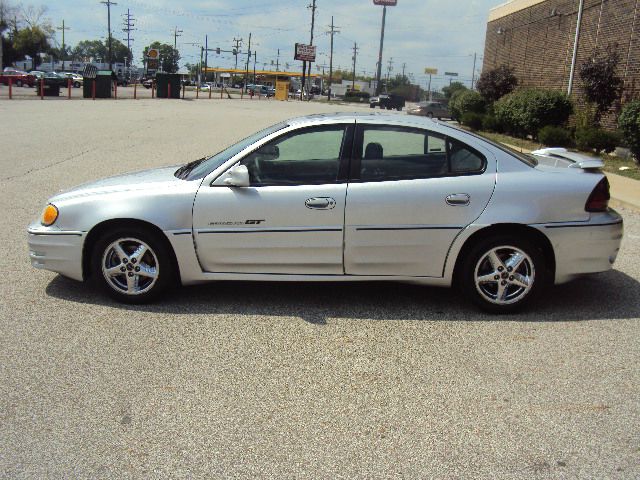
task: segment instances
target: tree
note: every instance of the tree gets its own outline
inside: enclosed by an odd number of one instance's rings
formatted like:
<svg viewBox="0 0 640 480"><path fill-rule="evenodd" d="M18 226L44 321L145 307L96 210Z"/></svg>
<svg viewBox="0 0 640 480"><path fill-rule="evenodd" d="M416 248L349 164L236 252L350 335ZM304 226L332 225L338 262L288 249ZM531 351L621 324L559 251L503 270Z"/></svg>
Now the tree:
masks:
<svg viewBox="0 0 640 480"><path fill-rule="evenodd" d="M0 0L0 69L1 71L5 64L9 64L16 60L16 54L13 48L12 42L7 41L4 37L4 31L10 28L12 17L15 18L16 13L16 8L8 2L4 0Z"/></svg>
<svg viewBox="0 0 640 480"><path fill-rule="evenodd" d="M101 62L108 63L108 41L92 40L85 40L79 42L73 49L71 53L73 58L87 62L92 60L101 59ZM112 52L113 62L118 63L125 63L125 60L129 62L132 60L132 53L123 43L116 39L112 39Z"/></svg>
<svg viewBox="0 0 640 480"><path fill-rule="evenodd" d="M442 90L446 99L450 100L454 93L458 91L462 91L467 90L466 86L460 82L453 82L448 86L446 86L442 88Z"/></svg>
<svg viewBox="0 0 640 480"><path fill-rule="evenodd" d="M145 47L143 54L143 62L146 61L148 49L158 49L161 61L161 67L164 72L173 73L177 72L179 67L178 63L180 59L180 56L178 50L173 48L173 46L156 41Z"/></svg>
<svg viewBox="0 0 640 480"><path fill-rule="evenodd" d="M587 101L596 105L596 109L594 121L596 125L599 125L602 115L606 113L616 100L620 98L622 92L623 80L616 73L617 67L621 57L617 51L617 45L612 48L608 47L604 55L595 54L580 66L579 73L585 95Z"/></svg>
<svg viewBox="0 0 640 480"><path fill-rule="evenodd" d="M27 55L32 58L32 68L35 69L41 62L40 53L48 53L50 48L50 42L49 44L50 35L44 31L40 27L34 26L36 27L26 27L18 31L18 32L14 39L14 46L17 52L21 55Z"/></svg>
<svg viewBox="0 0 640 480"><path fill-rule="evenodd" d="M518 84L518 81L512 68L505 65L500 66L482 73L476 85L477 89L480 93L489 103L493 103L502 97L514 91Z"/></svg>

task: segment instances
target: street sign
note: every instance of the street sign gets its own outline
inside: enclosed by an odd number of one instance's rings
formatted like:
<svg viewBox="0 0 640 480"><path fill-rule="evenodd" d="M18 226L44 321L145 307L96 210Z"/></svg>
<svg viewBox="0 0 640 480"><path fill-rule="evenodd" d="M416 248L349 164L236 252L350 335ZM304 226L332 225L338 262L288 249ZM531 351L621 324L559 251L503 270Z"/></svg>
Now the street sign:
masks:
<svg viewBox="0 0 640 480"><path fill-rule="evenodd" d="M316 46L308 45L299 43L295 43L295 55L294 60L304 61L315 62L316 58Z"/></svg>
<svg viewBox="0 0 640 480"><path fill-rule="evenodd" d="M458 77L458 73L450 72L445 72L445 76L456 77Z"/></svg>
<svg viewBox="0 0 640 480"><path fill-rule="evenodd" d="M438 69L436 68L425 68L424 71L425 74L431 75L435 75L438 73Z"/></svg>
<svg viewBox="0 0 640 480"><path fill-rule="evenodd" d="M157 49L149 49L147 52L147 58L157 60L159 57L159 50Z"/></svg>
<svg viewBox="0 0 640 480"><path fill-rule="evenodd" d="M397 4L397 0L373 0L374 5L387 6L396 6Z"/></svg>

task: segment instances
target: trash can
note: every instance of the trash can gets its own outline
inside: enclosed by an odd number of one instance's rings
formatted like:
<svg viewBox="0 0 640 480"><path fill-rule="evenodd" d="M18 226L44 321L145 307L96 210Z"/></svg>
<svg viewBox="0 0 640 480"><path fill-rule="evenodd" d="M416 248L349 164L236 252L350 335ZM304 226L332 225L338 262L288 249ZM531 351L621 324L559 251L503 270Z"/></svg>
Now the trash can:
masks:
<svg viewBox="0 0 640 480"><path fill-rule="evenodd" d="M157 98L169 98L169 84L170 86L170 97L174 99L179 99L181 88L180 75L176 74L164 73L160 72L156 74Z"/></svg>
<svg viewBox="0 0 640 480"><path fill-rule="evenodd" d="M83 73L83 98L93 98L93 86L95 81L95 98L111 98L112 84L114 76L113 72L109 70L97 70L97 67L88 64Z"/></svg>

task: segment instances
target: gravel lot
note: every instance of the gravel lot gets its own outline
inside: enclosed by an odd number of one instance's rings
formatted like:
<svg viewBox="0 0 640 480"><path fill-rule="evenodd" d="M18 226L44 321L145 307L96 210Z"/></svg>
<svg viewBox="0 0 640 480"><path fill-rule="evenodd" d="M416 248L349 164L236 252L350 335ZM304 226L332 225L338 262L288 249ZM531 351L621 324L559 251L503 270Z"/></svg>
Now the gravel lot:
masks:
<svg viewBox="0 0 640 480"><path fill-rule="evenodd" d="M0 196L4 213L0 239L6 254L0 256L0 478L224 478L228 477L295 478L640 478L640 213L623 209L627 230L616 270L556 288L523 315L497 318L481 314L460 300L456 291L392 284L279 284L223 283L181 289L161 304L130 308L112 302L91 288L29 266L25 229L53 192L109 174L194 160L277 120L300 114L348 108L295 102L255 101L4 101L0 101Z"/></svg>

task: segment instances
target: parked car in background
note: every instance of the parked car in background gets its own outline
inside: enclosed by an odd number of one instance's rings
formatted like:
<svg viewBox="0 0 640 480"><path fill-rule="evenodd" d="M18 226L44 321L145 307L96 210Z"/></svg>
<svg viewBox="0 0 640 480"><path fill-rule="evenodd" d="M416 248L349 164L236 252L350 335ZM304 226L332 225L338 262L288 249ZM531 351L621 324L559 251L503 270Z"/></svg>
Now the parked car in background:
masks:
<svg viewBox="0 0 640 480"><path fill-rule="evenodd" d="M46 73L47 72L41 71L33 70L29 72L29 74L34 76L37 79L39 79L43 77Z"/></svg>
<svg viewBox="0 0 640 480"><path fill-rule="evenodd" d="M76 280L92 279L120 302L139 303L161 298L165 290L178 282L186 285L218 280L281 281L395 281L437 286L458 285L467 298L482 308L495 313L507 313L524 306L547 286L564 283L580 276L612 269L623 236L623 219L608 207L609 187L606 176L592 165L577 163L575 167L539 163L536 156L526 156L461 129L434 120L405 115L341 114L300 117L269 127L213 155L179 166L171 166L94 181L50 197L40 218L28 227L29 256L34 267L61 273ZM210 146L216 152L222 145Z"/></svg>
<svg viewBox="0 0 640 480"><path fill-rule="evenodd" d="M142 85L147 89L153 88L152 87L154 80L151 78L147 78L149 79L142 79Z"/></svg>
<svg viewBox="0 0 640 480"><path fill-rule="evenodd" d="M65 76L67 78L71 78L72 82L72 86L75 88L80 88L83 84L84 77L83 76L76 73L70 72L61 72L61 75Z"/></svg>
<svg viewBox="0 0 640 480"><path fill-rule="evenodd" d="M18 87L33 87L36 81L36 77L33 75L26 72L10 68L5 68L3 72L0 75L0 83L5 85L9 85L9 81L11 80L12 85Z"/></svg>
<svg viewBox="0 0 640 480"><path fill-rule="evenodd" d="M392 94L382 94L378 96L370 98L370 108L380 107L382 109L386 109L390 110L395 109L401 111L404 107L406 103L404 97L398 95Z"/></svg>
<svg viewBox="0 0 640 480"><path fill-rule="evenodd" d="M410 115L424 116L432 118L450 118L450 114L448 108L445 104L439 102L429 101L418 103L415 107L413 107L406 112Z"/></svg>

